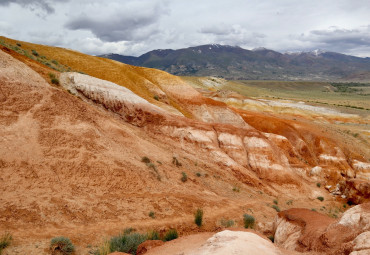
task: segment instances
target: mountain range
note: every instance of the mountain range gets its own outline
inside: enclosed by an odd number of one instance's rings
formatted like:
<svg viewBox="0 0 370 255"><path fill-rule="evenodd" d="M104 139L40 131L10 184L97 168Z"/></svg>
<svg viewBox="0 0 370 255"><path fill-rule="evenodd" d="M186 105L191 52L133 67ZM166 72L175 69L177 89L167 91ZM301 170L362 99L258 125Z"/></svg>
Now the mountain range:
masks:
<svg viewBox="0 0 370 255"><path fill-rule="evenodd" d="M304 52L282 53L264 48L259 48L252 50L247 50L237 46L233 46L213 44L198 46L175 50L170 49L150 51L138 57L129 56L125 56L117 54L107 54L99 56L132 65L159 69L176 75L185 76L213 76L236 80L252 79L255 80L267 80L271 79L278 80L344 80L366 79L370 78L370 57L363 58L332 52L328 52L317 50L309 52Z"/></svg>

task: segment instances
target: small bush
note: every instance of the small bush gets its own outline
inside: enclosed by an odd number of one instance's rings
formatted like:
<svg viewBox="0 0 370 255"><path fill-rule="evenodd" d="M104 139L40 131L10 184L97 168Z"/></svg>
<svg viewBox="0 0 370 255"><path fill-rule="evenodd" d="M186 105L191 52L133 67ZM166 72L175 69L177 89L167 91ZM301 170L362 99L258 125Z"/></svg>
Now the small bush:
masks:
<svg viewBox="0 0 370 255"><path fill-rule="evenodd" d="M197 177L201 177L201 173L199 172L197 172L196 175Z"/></svg>
<svg viewBox="0 0 370 255"><path fill-rule="evenodd" d="M203 216L203 210L199 208L198 208L195 214L195 217L194 221L197 226L200 227L202 226Z"/></svg>
<svg viewBox="0 0 370 255"><path fill-rule="evenodd" d="M181 182L182 180L182 182L186 182L188 178L186 173L184 172L182 172Z"/></svg>
<svg viewBox="0 0 370 255"><path fill-rule="evenodd" d="M39 53L35 50L31 50L32 54L37 57L39 56Z"/></svg>
<svg viewBox="0 0 370 255"><path fill-rule="evenodd" d="M15 44L19 47L23 46L19 43L17 43Z"/></svg>
<svg viewBox="0 0 370 255"><path fill-rule="evenodd" d="M273 200L273 203L276 205L278 205L278 200L274 199L276 200Z"/></svg>
<svg viewBox="0 0 370 255"><path fill-rule="evenodd" d="M220 222L222 226L227 228L231 227L235 225L235 221L233 220L220 219L222 220Z"/></svg>
<svg viewBox="0 0 370 255"><path fill-rule="evenodd" d="M254 228L255 220L255 219L252 215L246 214L244 214L243 217L244 227L247 228Z"/></svg>
<svg viewBox="0 0 370 255"><path fill-rule="evenodd" d="M178 234L176 229L171 229L167 231L164 236L164 241L170 241L178 238Z"/></svg>
<svg viewBox="0 0 370 255"><path fill-rule="evenodd" d="M52 80L51 78L51 83L57 85L59 85L60 84L59 79L55 78L53 78Z"/></svg>
<svg viewBox="0 0 370 255"><path fill-rule="evenodd" d="M123 252L127 253L136 254L137 247L142 243L147 240L147 236L145 234L133 233L124 233L110 239L110 252Z"/></svg>
<svg viewBox="0 0 370 255"><path fill-rule="evenodd" d="M52 60L52 63L55 65L59 65L58 61L54 60Z"/></svg>
<svg viewBox="0 0 370 255"><path fill-rule="evenodd" d="M272 205L272 209L273 208L278 212L280 212L280 208L276 205L274 205L276 204Z"/></svg>
<svg viewBox="0 0 370 255"><path fill-rule="evenodd" d="M320 188L321 187L321 183L316 183L316 186Z"/></svg>
<svg viewBox="0 0 370 255"><path fill-rule="evenodd" d="M0 238L0 255L1 255L2 251L3 250L9 246L10 246L10 245L12 241L12 235L9 233L4 233Z"/></svg>
<svg viewBox="0 0 370 255"><path fill-rule="evenodd" d="M293 200L289 200L285 203L288 205L292 205L293 204Z"/></svg>
<svg viewBox="0 0 370 255"><path fill-rule="evenodd" d="M322 202L323 200L324 202L324 197L320 196L316 198Z"/></svg>
<svg viewBox="0 0 370 255"><path fill-rule="evenodd" d="M159 231L152 230L154 231L149 231L147 235L147 239L150 240L160 240L160 236L158 232Z"/></svg>
<svg viewBox="0 0 370 255"><path fill-rule="evenodd" d="M50 245L50 249L52 253L53 254L59 251L61 253L64 255L72 254L74 252L75 248L70 239L66 237L60 236L61 237L56 237L51 240Z"/></svg>
<svg viewBox="0 0 370 255"><path fill-rule="evenodd" d="M153 98L158 101L159 101L159 99L158 95L155 95Z"/></svg>
<svg viewBox="0 0 370 255"><path fill-rule="evenodd" d="M150 211L149 213L149 217L153 218L154 220L155 216L155 212L154 211Z"/></svg>
<svg viewBox="0 0 370 255"><path fill-rule="evenodd" d="M145 164L151 163L151 161L148 157L144 156L143 158L142 156L141 162L147 163Z"/></svg>

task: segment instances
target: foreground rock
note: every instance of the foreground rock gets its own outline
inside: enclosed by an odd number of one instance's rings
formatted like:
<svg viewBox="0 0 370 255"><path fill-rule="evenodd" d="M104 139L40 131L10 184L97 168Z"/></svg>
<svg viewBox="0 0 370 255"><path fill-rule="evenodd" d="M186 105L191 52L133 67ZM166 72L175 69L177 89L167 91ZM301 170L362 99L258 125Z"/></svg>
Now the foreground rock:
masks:
<svg viewBox="0 0 370 255"><path fill-rule="evenodd" d="M355 252L368 252L370 246L368 241L370 226L370 203L366 203L352 208L345 212L339 220L335 220L322 214L305 209L290 209L279 213L274 224L274 234L275 244L286 249L302 252L316 251L328 254L348 254L353 251L353 254L363 254Z"/></svg>
<svg viewBox="0 0 370 255"><path fill-rule="evenodd" d="M211 255L238 254L275 255L282 254L271 242L253 233L248 232L234 231L225 230L216 234L212 237L200 248L192 253L190 254L197 255Z"/></svg>

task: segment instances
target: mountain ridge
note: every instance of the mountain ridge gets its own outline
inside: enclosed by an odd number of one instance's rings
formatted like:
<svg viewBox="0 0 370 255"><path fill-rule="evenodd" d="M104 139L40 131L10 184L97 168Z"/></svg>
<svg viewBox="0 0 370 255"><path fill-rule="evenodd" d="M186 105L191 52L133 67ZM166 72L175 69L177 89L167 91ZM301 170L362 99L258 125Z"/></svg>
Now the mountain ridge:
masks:
<svg viewBox="0 0 370 255"><path fill-rule="evenodd" d="M317 50L306 52L288 53L283 53L269 49L263 48L256 48L252 50L244 49L238 46L234 46L214 44L207 44L205 45L197 46L174 50L172 49L163 49L150 51L137 57L120 55L112 53L98 56L132 65L159 69L175 75L192 76L214 76L234 80L251 80L249 79L262 80L272 79L277 80L333 80L352 79L357 77L356 74L370 71L370 58L362 58L329 51Z"/></svg>

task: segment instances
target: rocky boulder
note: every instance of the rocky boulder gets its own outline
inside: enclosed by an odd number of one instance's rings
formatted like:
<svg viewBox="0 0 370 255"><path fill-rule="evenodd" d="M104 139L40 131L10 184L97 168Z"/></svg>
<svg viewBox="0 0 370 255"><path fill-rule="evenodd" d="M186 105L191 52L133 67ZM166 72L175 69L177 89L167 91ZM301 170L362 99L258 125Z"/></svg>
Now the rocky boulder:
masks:
<svg viewBox="0 0 370 255"><path fill-rule="evenodd" d="M352 208L345 212L339 220L335 220L325 215L306 209L290 209L279 213L276 218L274 224L274 239L277 246L290 250L302 252L316 251L328 254L348 254L351 252L361 252L369 248L369 244L368 239L370 227L370 203L366 203ZM352 253L355 254L363 254L361 253Z"/></svg>

